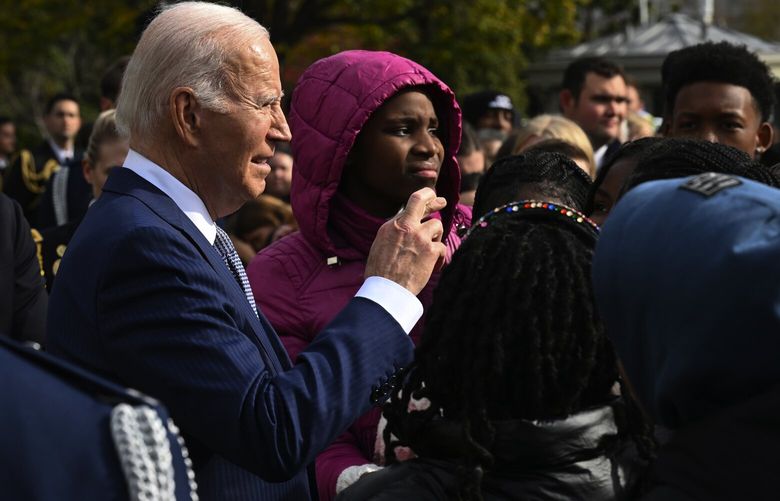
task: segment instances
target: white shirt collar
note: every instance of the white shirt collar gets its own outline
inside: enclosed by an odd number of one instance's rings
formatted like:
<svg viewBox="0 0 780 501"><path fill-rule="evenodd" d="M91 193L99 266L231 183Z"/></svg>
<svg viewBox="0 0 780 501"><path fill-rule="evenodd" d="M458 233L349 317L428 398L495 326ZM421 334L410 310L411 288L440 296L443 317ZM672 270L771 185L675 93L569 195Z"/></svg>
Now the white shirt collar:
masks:
<svg viewBox="0 0 780 501"><path fill-rule="evenodd" d="M74 149L68 149L68 150L60 148L53 140L49 139L48 142L53 151L57 157L58 163L63 166L66 162L65 159L74 159Z"/></svg>
<svg viewBox="0 0 780 501"><path fill-rule="evenodd" d="M175 203L193 223L204 236L210 244L214 243L216 236L216 225L202 200L191 190L163 168L135 151L130 149L123 166L131 170L155 186L172 199Z"/></svg>

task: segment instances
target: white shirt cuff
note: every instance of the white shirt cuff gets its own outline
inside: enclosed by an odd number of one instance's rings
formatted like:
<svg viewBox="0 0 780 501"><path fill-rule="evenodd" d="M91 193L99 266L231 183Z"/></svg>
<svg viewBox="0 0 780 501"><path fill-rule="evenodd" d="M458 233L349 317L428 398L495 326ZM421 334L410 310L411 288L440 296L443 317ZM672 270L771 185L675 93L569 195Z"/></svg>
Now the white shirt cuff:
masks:
<svg viewBox="0 0 780 501"><path fill-rule="evenodd" d="M372 276L367 278L355 296L368 299L383 307L397 322L408 335L423 314L423 306L416 296L399 284L385 278L377 276Z"/></svg>

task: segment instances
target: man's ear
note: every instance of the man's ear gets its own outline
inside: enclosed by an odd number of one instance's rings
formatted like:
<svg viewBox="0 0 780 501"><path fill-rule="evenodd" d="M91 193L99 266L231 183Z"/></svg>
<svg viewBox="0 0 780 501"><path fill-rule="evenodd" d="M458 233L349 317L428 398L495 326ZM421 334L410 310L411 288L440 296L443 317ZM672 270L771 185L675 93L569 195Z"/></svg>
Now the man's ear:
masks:
<svg viewBox="0 0 780 501"><path fill-rule="evenodd" d="M203 122L203 108L199 103L192 89L188 87L177 87L171 92L170 99L170 111L172 123L175 132L187 145L196 146L199 144L200 129Z"/></svg>
<svg viewBox="0 0 780 501"><path fill-rule="evenodd" d="M559 102L560 108L564 115L568 117L576 104L576 100L572 92L568 89L561 89L559 96Z"/></svg>
<svg viewBox="0 0 780 501"><path fill-rule="evenodd" d="M772 125L768 122L763 122L759 127L757 133L757 153L762 153L766 151L773 143L774 133Z"/></svg>
<svg viewBox="0 0 780 501"><path fill-rule="evenodd" d="M84 178L88 184L92 185L92 176L93 170L92 170L90 161L84 157L82 160L82 173Z"/></svg>

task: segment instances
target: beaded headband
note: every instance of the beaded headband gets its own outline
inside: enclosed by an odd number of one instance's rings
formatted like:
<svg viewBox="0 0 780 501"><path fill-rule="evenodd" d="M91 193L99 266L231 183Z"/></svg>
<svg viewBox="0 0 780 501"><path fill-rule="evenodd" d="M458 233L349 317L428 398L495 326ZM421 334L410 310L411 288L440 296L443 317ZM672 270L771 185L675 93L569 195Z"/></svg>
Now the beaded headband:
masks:
<svg viewBox="0 0 780 501"><path fill-rule="evenodd" d="M464 239L469 237L476 228L483 228L489 226L490 220L500 214L515 214L525 216L537 216L561 218L574 223L595 237L600 231L598 225L586 216L577 210L562 204L557 204L534 200L520 200L502 206L496 207L476 221L466 233Z"/></svg>

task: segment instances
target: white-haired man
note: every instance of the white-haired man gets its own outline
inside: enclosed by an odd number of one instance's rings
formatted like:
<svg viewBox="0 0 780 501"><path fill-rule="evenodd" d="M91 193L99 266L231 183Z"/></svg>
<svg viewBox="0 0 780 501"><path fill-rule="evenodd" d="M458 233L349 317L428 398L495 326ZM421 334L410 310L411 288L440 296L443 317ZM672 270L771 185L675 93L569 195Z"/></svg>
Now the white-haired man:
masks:
<svg viewBox="0 0 780 501"><path fill-rule="evenodd" d="M201 499L307 499L312 496L307 468L318 452L372 404L387 398L397 379L396 370L412 361L412 346L406 335L423 311L415 297L444 253L441 222L422 221L429 212L441 209L445 202L428 189L413 194L405 210L381 229L368 260L365 283L353 300L292 367L276 334L255 306L243 268L225 234L214 222L262 193L276 141L289 141L290 133L280 107L282 92L276 55L264 27L232 8L189 1L164 10L146 29L127 68L117 108L118 124L129 133L131 150L122 169L115 169L73 239L62 262L52 295L47 333L52 351L163 400L186 436L193 455Z"/></svg>

